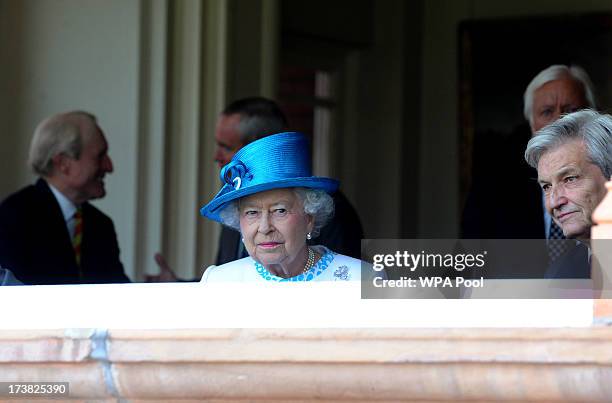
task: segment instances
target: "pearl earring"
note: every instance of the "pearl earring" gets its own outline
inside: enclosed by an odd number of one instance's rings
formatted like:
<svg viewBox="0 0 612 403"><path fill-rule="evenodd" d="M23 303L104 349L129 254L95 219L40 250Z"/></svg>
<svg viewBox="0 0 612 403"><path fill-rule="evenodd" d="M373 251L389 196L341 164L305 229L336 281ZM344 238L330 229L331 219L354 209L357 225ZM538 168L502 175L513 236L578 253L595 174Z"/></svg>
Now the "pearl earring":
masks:
<svg viewBox="0 0 612 403"><path fill-rule="evenodd" d="M307 240L311 240L312 237L310 231L308 234L307 232L306 238Z"/></svg>

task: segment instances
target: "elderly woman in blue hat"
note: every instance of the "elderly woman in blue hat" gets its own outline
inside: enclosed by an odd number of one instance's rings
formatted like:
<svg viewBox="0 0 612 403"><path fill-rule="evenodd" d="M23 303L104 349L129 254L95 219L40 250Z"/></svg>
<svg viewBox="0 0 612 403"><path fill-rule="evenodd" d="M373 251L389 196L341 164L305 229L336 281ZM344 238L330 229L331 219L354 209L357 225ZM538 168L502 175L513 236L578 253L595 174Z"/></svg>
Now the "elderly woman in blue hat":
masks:
<svg viewBox="0 0 612 403"><path fill-rule="evenodd" d="M222 223L240 231L249 257L219 266L210 266L204 274L201 282L232 281L309 281L360 280L362 261L332 252L323 246L308 246L306 241L315 237L334 212L333 198L328 194L337 190L338 182L332 179L312 176L310 168L309 143L301 133L287 132L264 137L243 147L221 171L220 176L224 185L215 197L200 210L203 216Z"/></svg>

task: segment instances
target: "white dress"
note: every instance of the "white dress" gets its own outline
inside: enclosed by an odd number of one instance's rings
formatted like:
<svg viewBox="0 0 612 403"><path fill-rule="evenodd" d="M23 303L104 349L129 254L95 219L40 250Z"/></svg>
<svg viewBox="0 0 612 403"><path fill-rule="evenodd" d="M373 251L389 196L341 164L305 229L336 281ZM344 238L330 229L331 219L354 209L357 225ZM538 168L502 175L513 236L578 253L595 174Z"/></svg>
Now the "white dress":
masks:
<svg viewBox="0 0 612 403"><path fill-rule="evenodd" d="M267 271L264 267L249 256L241 259L218 266L211 266L206 269L201 280L202 283L221 282L279 282L324 281L361 281L362 263L366 271L374 276L379 274L374 272L369 264L357 259L336 253L323 246L313 246L312 249L322 257L306 272L291 278L284 278L276 276Z"/></svg>

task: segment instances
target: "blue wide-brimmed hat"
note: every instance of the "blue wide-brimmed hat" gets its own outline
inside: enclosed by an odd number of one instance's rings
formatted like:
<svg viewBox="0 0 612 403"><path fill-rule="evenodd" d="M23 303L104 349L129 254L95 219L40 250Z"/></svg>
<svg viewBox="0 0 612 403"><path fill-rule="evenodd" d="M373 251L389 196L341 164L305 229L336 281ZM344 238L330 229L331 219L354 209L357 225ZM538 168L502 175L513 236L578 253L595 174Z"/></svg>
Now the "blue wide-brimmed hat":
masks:
<svg viewBox="0 0 612 403"><path fill-rule="evenodd" d="M225 207L228 202L253 194L273 189L299 187L321 189L329 193L333 192L338 189L339 182L329 178L312 176L311 167L311 160L308 140L303 134L296 132L286 132L264 137L245 146L237 152L229 163L222 168L220 175L223 187L211 201L200 209L200 213L204 216L215 221L222 222L219 212Z"/></svg>

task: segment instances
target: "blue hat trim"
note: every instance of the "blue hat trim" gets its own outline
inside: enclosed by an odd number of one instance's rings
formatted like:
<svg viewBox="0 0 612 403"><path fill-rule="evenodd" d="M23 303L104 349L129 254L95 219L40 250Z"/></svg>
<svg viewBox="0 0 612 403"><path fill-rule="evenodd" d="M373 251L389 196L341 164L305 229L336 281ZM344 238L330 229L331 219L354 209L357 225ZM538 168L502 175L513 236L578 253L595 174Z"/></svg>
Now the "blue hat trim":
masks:
<svg viewBox="0 0 612 403"><path fill-rule="evenodd" d="M286 132L265 137L248 144L237 152L229 163L223 167L220 173L220 177L224 185L213 199L199 210L203 216L222 223L219 213L231 201L260 192L275 189L297 187L319 189L332 193L338 189L339 181L329 178L312 176L310 166L309 143L303 134L295 132Z"/></svg>

